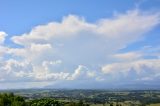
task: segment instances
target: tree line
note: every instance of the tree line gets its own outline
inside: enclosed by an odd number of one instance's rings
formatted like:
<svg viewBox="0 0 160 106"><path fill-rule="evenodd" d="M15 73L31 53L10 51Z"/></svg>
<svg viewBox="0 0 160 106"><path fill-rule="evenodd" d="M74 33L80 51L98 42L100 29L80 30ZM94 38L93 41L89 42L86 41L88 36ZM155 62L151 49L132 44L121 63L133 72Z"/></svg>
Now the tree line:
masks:
<svg viewBox="0 0 160 106"><path fill-rule="evenodd" d="M22 97L17 95L15 95L12 93L2 93L4 94L0 94L0 106L88 106L90 105L82 102L84 101L74 102L64 102L56 100L53 98L46 98L38 99L30 100L26 100Z"/></svg>

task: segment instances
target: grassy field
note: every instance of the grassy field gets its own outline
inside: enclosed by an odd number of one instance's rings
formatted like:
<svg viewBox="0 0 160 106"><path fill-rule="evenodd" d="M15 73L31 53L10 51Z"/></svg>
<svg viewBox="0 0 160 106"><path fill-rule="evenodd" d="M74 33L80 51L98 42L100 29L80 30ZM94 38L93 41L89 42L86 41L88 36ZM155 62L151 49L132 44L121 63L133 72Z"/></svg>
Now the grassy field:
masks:
<svg viewBox="0 0 160 106"><path fill-rule="evenodd" d="M152 104L146 106L160 106L160 103L156 103L158 104Z"/></svg>
<svg viewBox="0 0 160 106"><path fill-rule="evenodd" d="M132 102L120 102L118 103L122 105L120 106L133 106L133 104L130 103ZM91 106L110 106L110 104L106 104L108 103L104 104L91 104ZM146 105L147 106L160 106L160 103L156 103L158 104L154 104ZM137 102L138 103L134 104L134 106L139 106L141 104ZM116 106L116 102L113 102L113 106Z"/></svg>
<svg viewBox="0 0 160 106"><path fill-rule="evenodd" d="M106 105L100 104L93 104L90 106L110 106L110 104L104 104ZM121 103L120 102L121 106L132 106L131 104ZM156 104L152 104L146 106L160 106L160 103ZM113 104L113 106L116 106L116 104ZM134 105L134 106L135 106L140 106L138 105Z"/></svg>

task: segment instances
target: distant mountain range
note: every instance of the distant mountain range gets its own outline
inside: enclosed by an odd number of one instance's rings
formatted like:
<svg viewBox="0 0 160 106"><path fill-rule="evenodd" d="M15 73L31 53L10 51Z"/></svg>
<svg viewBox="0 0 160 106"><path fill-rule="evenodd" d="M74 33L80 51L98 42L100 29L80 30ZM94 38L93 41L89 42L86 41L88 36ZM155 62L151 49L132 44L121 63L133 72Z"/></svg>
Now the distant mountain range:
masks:
<svg viewBox="0 0 160 106"><path fill-rule="evenodd" d="M147 90L149 89L160 90L160 85L157 81L157 83L154 82L150 83L152 82L148 83L141 83L123 84L118 83L112 84L104 84L104 82L102 83L98 82L100 83L96 82L98 83L93 82L87 83L77 82L79 83L70 82L68 81L67 83L63 83L63 82L52 85L50 85L43 88L49 88L64 89L129 89L133 90L131 89L136 90Z"/></svg>

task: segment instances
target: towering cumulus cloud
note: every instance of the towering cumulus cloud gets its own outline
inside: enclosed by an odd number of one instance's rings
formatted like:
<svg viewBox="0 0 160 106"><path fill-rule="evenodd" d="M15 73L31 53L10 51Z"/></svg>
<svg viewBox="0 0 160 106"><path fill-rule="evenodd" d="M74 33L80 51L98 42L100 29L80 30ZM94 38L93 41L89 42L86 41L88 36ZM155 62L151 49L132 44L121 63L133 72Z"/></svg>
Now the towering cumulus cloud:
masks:
<svg viewBox="0 0 160 106"><path fill-rule="evenodd" d="M121 84L136 83L141 83L145 81L151 81L147 83L152 83L152 81L159 81L160 71L159 72L160 66L159 54L160 48L158 44L156 48L148 48L147 51L141 47L142 49L134 51L129 51L125 50L128 46L130 44L142 41L146 36L147 32L153 30L160 22L160 13L156 12L143 12L139 10L132 10L122 14L116 14L111 18L106 18L100 19L93 23L89 23L82 17L74 15L69 15L64 17L61 22L51 22L45 25L40 25L35 27L29 32L25 33L21 35L13 36L11 39L13 44L18 46L18 48L11 48L4 44L6 34L4 32L0 32L0 48L5 48L5 52L0 50L0 55L2 59L0 61L0 86L8 86L9 84L13 84L19 87L21 83L25 82L27 87L40 87L39 84L41 84L41 87L50 85L57 86L63 82L74 88L76 86L83 87L80 85L85 85L89 88L93 83L103 85L103 87L107 87L107 84L111 84L117 83ZM144 58L150 55L154 56L154 58ZM154 51L149 54L146 53L154 49ZM119 51L123 50L126 52L120 53ZM1 52L4 54L1 56Z"/></svg>

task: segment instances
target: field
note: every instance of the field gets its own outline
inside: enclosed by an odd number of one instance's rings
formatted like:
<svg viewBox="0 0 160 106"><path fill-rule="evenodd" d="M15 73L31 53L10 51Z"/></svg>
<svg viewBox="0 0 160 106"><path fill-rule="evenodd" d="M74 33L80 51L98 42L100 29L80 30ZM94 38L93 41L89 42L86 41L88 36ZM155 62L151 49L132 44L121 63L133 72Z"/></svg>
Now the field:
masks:
<svg viewBox="0 0 160 106"><path fill-rule="evenodd" d="M29 101L42 99L44 98L53 99L61 103L67 104L65 103L70 103L74 102L75 103L79 103L79 101L81 101L86 104L92 106L160 106L160 91L158 90L79 90L75 89L71 90L61 89L26 89L22 90L7 90L1 91L1 93L5 93L12 92L16 95L20 96L26 99L25 100L25 101Z"/></svg>

